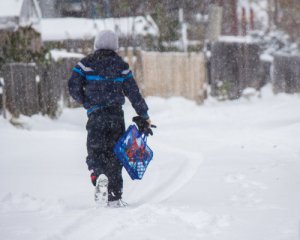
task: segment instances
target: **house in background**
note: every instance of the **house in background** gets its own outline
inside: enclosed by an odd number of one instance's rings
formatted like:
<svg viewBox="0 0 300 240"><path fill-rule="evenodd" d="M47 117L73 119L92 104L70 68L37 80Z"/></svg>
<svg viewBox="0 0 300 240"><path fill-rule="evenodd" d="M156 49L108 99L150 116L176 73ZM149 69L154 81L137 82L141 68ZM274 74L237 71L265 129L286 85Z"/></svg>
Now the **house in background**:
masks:
<svg viewBox="0 0 300 240"><path fill-rule="evenodd" d="M39 4L41 11L42 18L50 18L61 17L60 12L57 8L58 7L57 2L59 1L55 0L37 0Z"/></svg>
<svg viewBox="0 0 300 240"><path fill-rule="evenodd" d="M41 10L43 18L51 18L72 17L96 18L111 17L110 0L38 0Z"/></svg>
<svg viewBox="0 0 300 240"><path fill-rule="evenodd" d="M125 48L130 47L140 47L143 49L153 50L158 44L159 32L158 26L150 15L142 16L134 16L119 18L101 18L97 15L95 18L69 17L61 17L63 9L68 9L71 11L85 11L84 1L74 0L65 0L61 1L55 0L0 0L0 42L3 46L4 40L8 41L8 32L15 32L19 31L21 37L30 38L30 47L37 51L44 45L49 49L56 48L67 49L68 51L86 53L90 52L93 45L94 38L99 31L109 29L117 32L120 39L120 46ZM96 0L90 0L91 3L96 4Z"/></svg>
<svg viewBox="0 0 300 240"><path fill-rule="evenodd" d="M41 24L41 12L37 0L1 0L0 3L0 53L2 48L7 47L7 43L11 44L15 41L26 40L27 45L25 46L20 43L15 43L15 47L22 49L22 48L27 47L34 51L40 51L42 44L40 32Z"/></svg>
<svg viewBox="0 0 300 240"><path fill-rule="evenodd" d="M38 31L40 26L41 18L41 11L37 1L35 0L0 0L0 29L10 29L15 30L19 27L28 27L30 26L34 28Z"/></svg>
<svg viewBox="0 0 300 240"><path fill-rule="evenodd" d="M41 33L44 44L51 46L59 46L59 48L64 48L70 51L86 53L90 52L93 45L93 41L97 33L103 30L107 30L108 29L114 31L118 34L120 41L120 47L139 47L143 49L152 49L157 44L159 36L159 30L157 25L151 16L147 15L148 16L141 16L118 18L103 18L99 19L79 18L46 18L41 20Z"/></svg>

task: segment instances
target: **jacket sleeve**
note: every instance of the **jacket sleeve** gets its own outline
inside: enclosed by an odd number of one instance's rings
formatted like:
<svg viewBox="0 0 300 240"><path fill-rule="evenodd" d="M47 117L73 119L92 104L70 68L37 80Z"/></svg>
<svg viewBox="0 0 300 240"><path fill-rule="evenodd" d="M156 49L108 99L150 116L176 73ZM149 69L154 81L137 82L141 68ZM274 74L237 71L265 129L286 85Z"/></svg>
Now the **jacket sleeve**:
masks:
<svg viewBox="0 0 300 240"><path fill-rule="evenodd" d="M145 119L149 119L148 113L148 107L146 103L139 90L139 88L134 78L132 73L129 68L128 64L126 64L126 68L122 71L123 79L124 77L123 87L123 91L125 95L130 101L137 114Z"/></svg>
<svg viewBox="0 0 300 240"><path fill-rule="evenodd" d="M85 74L77 64L73 69L72 71L73 71L71 76L68 82L68 87L70 95L78 102L82 104L84 103L84 88Z"/></svg>

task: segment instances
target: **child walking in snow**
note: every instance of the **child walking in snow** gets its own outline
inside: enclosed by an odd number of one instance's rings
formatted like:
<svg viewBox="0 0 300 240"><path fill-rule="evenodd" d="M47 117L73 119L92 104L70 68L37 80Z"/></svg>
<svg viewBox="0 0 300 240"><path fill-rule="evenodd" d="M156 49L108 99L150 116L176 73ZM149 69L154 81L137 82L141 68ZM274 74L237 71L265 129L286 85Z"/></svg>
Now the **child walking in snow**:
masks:
<svg viewBox="0 0 300 240"><path fill-rule="evenodd" d="M148 107L140 92L129 66L116 52L118 48L118 37L114 32L106 30L101 32L96 36L94 45L95 52L80 60L73 69L72 75L68 83L70 95L78 102L82 104L87 111L88 117L88 121L86 127L88 133L87 138L87 150L88 154L86 161L88 168L91 173L91 180L95 188L95 200L113 206L121 206L123 182L122 175L122 165L113 153L113 149L115 144L125 131L124 114L121 106L125 103L125 95L129 99L138 116L134 118L140 130L147 133L151 132L150 125L150 120L148 114Z"/></svg>

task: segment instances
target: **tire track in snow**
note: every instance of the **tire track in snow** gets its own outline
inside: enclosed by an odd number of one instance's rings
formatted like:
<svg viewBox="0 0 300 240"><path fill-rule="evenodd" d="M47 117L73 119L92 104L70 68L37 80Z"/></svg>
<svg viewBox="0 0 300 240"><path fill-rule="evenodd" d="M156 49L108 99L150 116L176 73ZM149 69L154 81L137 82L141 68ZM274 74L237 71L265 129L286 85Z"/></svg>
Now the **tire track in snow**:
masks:
<svg viewBox="0 0 300 240"><path fill-rule="evenodd" d="M191 180L197 172L203 160L201 152L193 152L180 148L176 148L171 144L166 144L161 141L156 141L156 148L154 160L150 164L142 181L132 181L125 171L124 186L125 186L124 199L130 203L129 208L123 209L89 209L74 217L53 235L45 240L80 239L84 238L84 233L88 234L90 239L110 239L116 230L120 232L129 232L125 229L131 229L133 225L139 226L140 222L145 220L147 224L152 223L165 221L165 213L176 219L171 225L177 228L179 227L183 229L191 227L201 230L201 227L196 227L198 222L188 221L173 212L178 212L178 209L173 210L161 205L161 203L171 197L182 188L188 185ZM204 223L211 227L214 228L213 224ZM198 217L202 217L202 213L198 213Z"/></svg>
<svg viewBox="0 0 300 240"><path fill-rule="evenodd" d="M173 149L168 145L160 144L160 151L155 155L155 159L151 162L143 180L137 183L133 182L132 190L128 194L128 199L132 202L136 202L138 205L146 202L155 203L159 203L169 198L183 187L189 183L189 182L197 172L203 160L202 153L188 152L182 149Z"/></svg>
<svg viewBox="0 0 300 240"><path fill-rule="evenodd" d="M181 149L173 149L167 145L160 144L161 149L165 149L156 154L155 159L147 171L151 172L141 181L137 182L129 180L125 183L125 187L130 187L126 185L134 185L128 195L129 202L132 203L129 208L123 209L119 213L115 213L121 209L89 209L75 219L73 219L53 235L45 239L48 240L79 239L84 232L95 231L101 233L97 239L105 237L108 239L117 228L121 230L130 227L126 222L136 222L134 215L141 220L149 213L151 219L155 219L154 222L161 217L156 216L160 212L154 207L162 208L160 203L169 198L183 187L189 183L189 182L197 172L203 158L201 154L188 152ZM176 225L188 225L192 224L178 218ZM115 225L110 223L113 219ZM114 218L118 215L117 219Z"/></svg>
<svg viewBox="0 0 300 240"><path fill-rule="evenodd" d="M131 207L120 209L108 209L104 208L98 209L88 210L82 215L66 227L62 229L52 236L45 239L50 240L77 240L85 239L87 235L89 239L106 239L110 240L117 239L184 239L197 239L222 232L223 229L229 226L232 219L228 216L215 216L202 211L196 211L192 208L182 207L177 208L165 206L161 204L144 204L137 207ZM164 229L159 227L164 225ZM68 215L72 215L70 212Z"/></svg>

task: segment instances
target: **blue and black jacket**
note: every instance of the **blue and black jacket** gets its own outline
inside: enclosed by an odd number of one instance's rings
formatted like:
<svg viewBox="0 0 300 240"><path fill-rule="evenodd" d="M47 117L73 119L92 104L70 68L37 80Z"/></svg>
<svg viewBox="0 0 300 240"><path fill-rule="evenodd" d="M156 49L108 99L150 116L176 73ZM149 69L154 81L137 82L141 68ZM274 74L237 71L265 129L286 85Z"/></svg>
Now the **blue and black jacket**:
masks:
<svg viewBox="0 0 300 240"><path fill-rule="evenodd" d="M101 50L96 51L92 54L87 56L77 63L77 65L73 68L73 72L68 84L70 95L78 102L82 104L87 110L89 114L97 109L107 107L120 106L125 103L125 96L127 96L136 112L140 116L146 119L149 118L147 113L148 107L144 99L141 95L138 87L132 73L129 68L129 65L115 52L111 50Z"/></svg>

